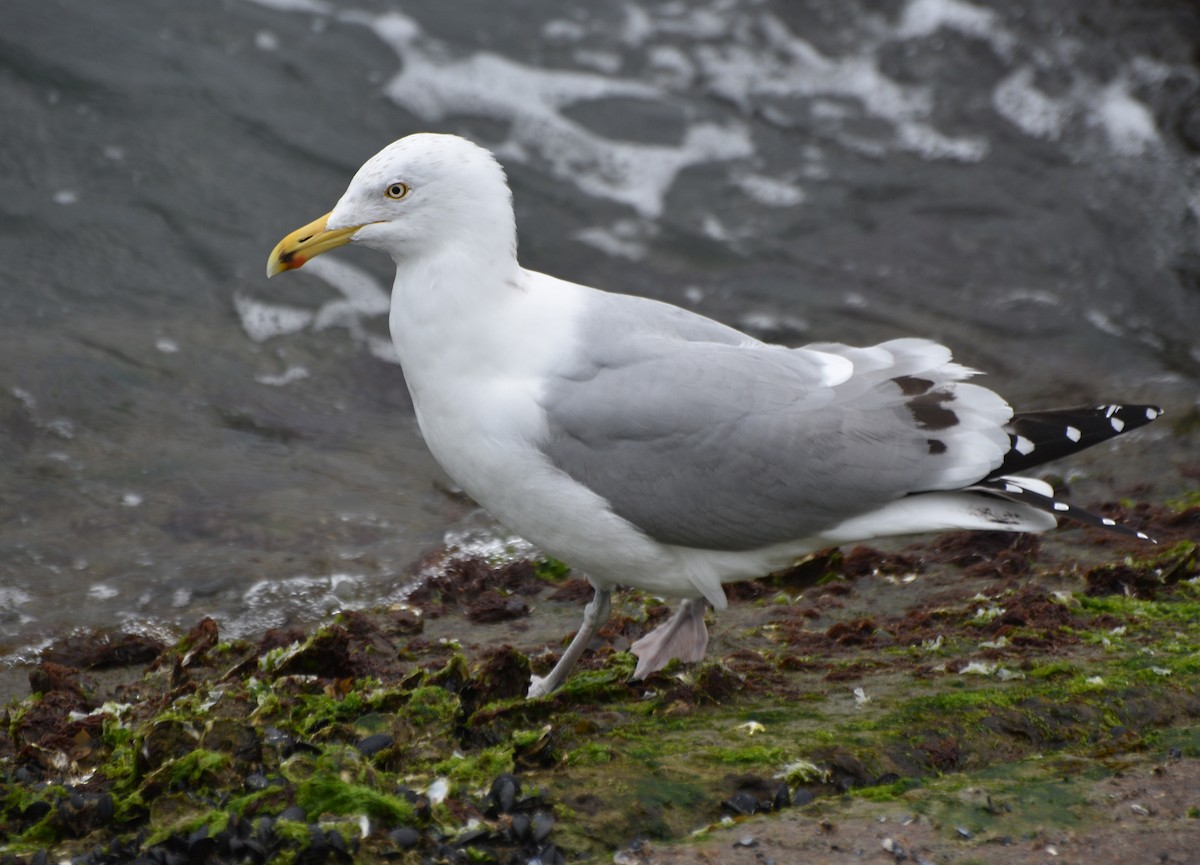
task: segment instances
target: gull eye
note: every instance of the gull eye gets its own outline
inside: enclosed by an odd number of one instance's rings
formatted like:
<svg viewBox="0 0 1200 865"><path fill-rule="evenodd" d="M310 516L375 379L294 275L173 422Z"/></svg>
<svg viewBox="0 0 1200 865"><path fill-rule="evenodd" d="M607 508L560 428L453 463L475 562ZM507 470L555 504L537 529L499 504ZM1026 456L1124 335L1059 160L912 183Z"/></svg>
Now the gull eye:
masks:
<svg viewBox="0 0 1200 865"><path fill-rule="evenodd" d="M400 182L393 182L386 187L385 194L388 198L395 200L400 200L406 197L410 193L410 188L407 184Z"/></svg>

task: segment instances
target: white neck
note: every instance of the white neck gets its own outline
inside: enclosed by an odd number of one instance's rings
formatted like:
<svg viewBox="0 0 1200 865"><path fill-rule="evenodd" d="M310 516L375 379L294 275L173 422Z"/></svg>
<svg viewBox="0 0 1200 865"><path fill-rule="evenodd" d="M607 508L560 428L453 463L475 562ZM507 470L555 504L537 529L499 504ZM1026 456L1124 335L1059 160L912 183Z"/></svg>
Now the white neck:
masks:
<svg viewBox="0 0 1200 865"><path fill-rule="evenodd" d="M426 379L465 375L489 352L501 351L503 311L522 290L523 272L508 249L490 255L450 244L434 253L399 261L392 293L389 323L394 344L416 401Z"/></svg>

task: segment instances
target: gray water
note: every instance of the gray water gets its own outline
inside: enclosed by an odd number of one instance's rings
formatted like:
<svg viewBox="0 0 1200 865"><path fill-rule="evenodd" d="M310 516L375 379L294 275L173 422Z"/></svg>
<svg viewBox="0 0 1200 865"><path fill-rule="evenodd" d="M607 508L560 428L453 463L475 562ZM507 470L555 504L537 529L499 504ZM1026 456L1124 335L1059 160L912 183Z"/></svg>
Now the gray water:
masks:
<svg viewBox="0 0 1200 865"><path fill-rule="evenodd" d="M497 151L511 174L525 266L594 285L667 299L784 343L922 335L942 340L1020 408L1121 399L1162 401L1176 420L1194 416L1200 388L1200 69L1200 14L1192 2L965 2L961 0L618 2L427 2L7 0L0 48L0 659L27 660L47 641L77 627L130 627L168 634L208 613L233 635L394 598L421 554L447 540L479 539L478 520L424 450L385 330L389 263L362 250L339 252L268 285L264 258L281 235L329 209L358 165L390 140L420 129L464 133ZM1178 466L1197 460L1194 436L1164 424L1073 463L1080 492L1162 499L1179 490Z"/></svg>

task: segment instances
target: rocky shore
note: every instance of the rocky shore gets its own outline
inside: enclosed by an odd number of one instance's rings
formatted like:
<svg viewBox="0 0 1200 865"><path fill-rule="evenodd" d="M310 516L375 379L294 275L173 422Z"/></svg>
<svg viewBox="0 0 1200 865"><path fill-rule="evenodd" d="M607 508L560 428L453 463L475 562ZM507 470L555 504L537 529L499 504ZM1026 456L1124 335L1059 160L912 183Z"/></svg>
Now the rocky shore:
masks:
<svg viewBox="0 0 1200 865"><path fill-rule="evenodd" d="M530 673L548 670L572 632L591 588L556 561L462 559L442 550L419 564L428 577L402 607L344 613L317 628L272 630L253 641L223 641L218 623L206 618L172 646L130 634L74 635L51 646L0 715L0 863L127 862L767 863L819 862L1181 862L1200 845L1200 506L1187 500L1168 506L1113 502L1103 512L1157 537L1157 546L1074 527L1046 537L962 532L895 547L827 550L771 578L730 587L731 609L710 621L710 657L698 666L673 665L645 682L630 683L629 643L668 612L661 600L622 592L613 619L566 687L545 700L525 700Z"/></svg>

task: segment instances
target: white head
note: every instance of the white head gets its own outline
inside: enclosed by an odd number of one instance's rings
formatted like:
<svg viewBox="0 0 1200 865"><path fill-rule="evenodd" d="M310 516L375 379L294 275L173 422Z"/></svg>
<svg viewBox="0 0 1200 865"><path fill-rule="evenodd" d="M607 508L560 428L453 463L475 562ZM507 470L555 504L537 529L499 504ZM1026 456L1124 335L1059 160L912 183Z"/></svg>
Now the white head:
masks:
<svg viewBox="0 0 1200 865"><path fill-rule="evenodd" d="M398 264L413 257L435 254L447 246L465 246L474 255L515 257L516 235L511 196L503 170L490 152L465 139L451 135L420 133L395 141L366 162L355 175L332 212L286 236L268 258L267 275L299 267L314 256L347 243L357 243L388 253Z"/></svg>

